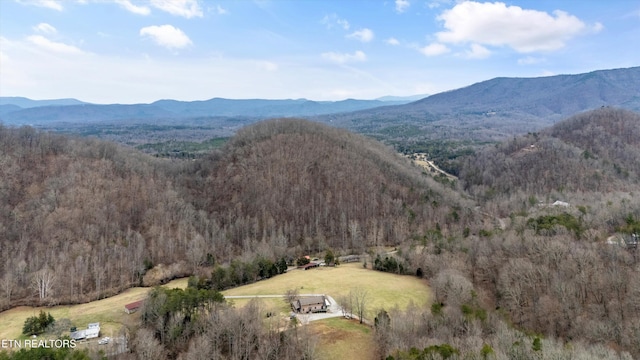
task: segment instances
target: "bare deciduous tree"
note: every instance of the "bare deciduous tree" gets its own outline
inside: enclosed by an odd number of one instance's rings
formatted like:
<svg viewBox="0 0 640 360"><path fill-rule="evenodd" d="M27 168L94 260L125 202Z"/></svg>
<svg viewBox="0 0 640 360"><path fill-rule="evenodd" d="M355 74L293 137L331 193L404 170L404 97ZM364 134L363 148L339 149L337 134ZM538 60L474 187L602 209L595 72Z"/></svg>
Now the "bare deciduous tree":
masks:
<svg viewBox="0 0 640 360"><path fill-rule="evenodd" d="M295 289L288 289L285 294L284 300L289 304L290 304L298 300L299 296L299 289L297 288L293 288Z"/></svg>
<svg viewBox="0 0 640 360"><path fill-rule="evenodd" d="M139 360L156 359L162 359L166 358L166 352L163 346L153 335L152 331L146 328L142 328L137 331L133 345L137 356Z"/></svg>
<svg viewBox="0 0 640 360"><path fill-rule="evenodd" d="M350 296L353 300L353 307L358 317L361 324L364 322L364 317L367 309L368 301L368 290L358 287L356 287L350 291Z"/></svg>
<svg viewBox="0 0 640 360"><path fill-rule="evenodd" d="M32 286L37 293L40 301L43 301L52 295L53 287L56 281L56 274L51 270L47 267L44 268L34 274L32 280Z"/></svg>

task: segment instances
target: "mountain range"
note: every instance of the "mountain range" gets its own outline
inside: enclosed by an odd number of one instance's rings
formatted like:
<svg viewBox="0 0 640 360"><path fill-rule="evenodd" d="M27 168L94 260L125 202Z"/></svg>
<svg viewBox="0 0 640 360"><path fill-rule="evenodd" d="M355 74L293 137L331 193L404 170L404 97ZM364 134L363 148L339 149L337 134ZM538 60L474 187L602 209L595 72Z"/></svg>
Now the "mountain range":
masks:
<svg viewBox="0 0 640 360"><path fill-rule="evenodd" d="M350 99L339 101L315 101L304 99L271 100L259 99L229 99L217 98L201 101L160 100L149 104L110 104L106 105L85 103L74 99L46 100L39 101L16 97L1 97L0 102L0 120L7 124L24 125L24 124L41 125L59 122L68 122L89 123L128 120L134 120L138 122L161 119L179 119L205 117L247 117L258 118L315 116L325 114L354 111L389 105L406 104L414 98L394 98L386 100L360 100Z"/></svg>
<svg viewBox="0 0 640 360"><path fill-rule="evenodd" d="M91 137L71 137L28 127L0 127L0 249L1 310L20 305L41 305L89 302L141 284L152 284L190 275L200 290L227 288L267 279L276 260L293 263L301 256L327 253L372 255L353 267L360 283L362 267L425 278L436 306L389 309L390 327L386 329L390 348L403 349L416 344L441 343L471 359L483 352L497 358L535 358L543 352L576 359L631 359L640 357L639 329L640 289L637 253L625 240L640 232L639 176L640 172L640 114L606 106L578 114L535 133L511 137L460 159L463 166L457 181L429 174L391 148L371 138L318 123L296 119L271 119L241 128L221 147L198 159L169 161L150 156L134 149ZM231 323L247 324L225 315L191 329L216 328L227 329ZM152 344L160 344L146 323L136 332L137 340L147 331ZM165 333L174 334L191 325L184 321L168 322L177 326ZM290 339L277 329L273 337L278 344ZM256 312L251 315L261 329L265 314ZM49 279L45 291L37 291L38 279ZM193 347L168 344L176 353ZM148 104L147 112L169 111ZM385 313L374 308L369 318ZM135 105L125 109L135 115ZM281 318L289 322L288 309ZM330 268L317 269L330 275Z"/></svg>
<svg viewBox="0 0 640 360"><path fill-rule="evenodd" d="M535 132L571 115L604 106L612 106L640 112L640 66L622 69L604 70L574 75L563 75L529 78L495 78L455 90L435 94L413 102L416 97L386 97L374 100L313 101L305 99L272 100L256 99L239 100L218 98L201 101L160 100L150 104L110 105L87 104L74 99L36 101L23 98L0 98L0 123L14 125L49 126L56 123L93 124L103 123L150 124L184 124L190 122L210 126L218 126L232 118L242 118L244 123L250 123L261 119L281 117L304 117L380 138L421 140L440 139L486 141L498 141L513 135Z"/></svg>
<svg viewBox="0 0 640 360"><path fill-rule="evenodd" d="M574 75L562 75L532 78L497 78L481 82L462 88L433 95L405 105L383 107L348 113L329 115L317 118L361 133L378 134L395 134L407 138L417 133L426 138L441 139L501 140L512 135L537 131L571 115L605 106L612 106L640 112L640 66L625 69L603 70Z"/></svg>

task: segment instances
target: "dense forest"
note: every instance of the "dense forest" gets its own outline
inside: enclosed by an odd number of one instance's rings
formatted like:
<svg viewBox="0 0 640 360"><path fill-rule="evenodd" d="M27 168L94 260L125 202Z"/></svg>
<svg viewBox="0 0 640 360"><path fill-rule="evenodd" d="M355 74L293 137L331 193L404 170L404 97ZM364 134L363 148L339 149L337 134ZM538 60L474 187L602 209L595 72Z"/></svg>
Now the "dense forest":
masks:
<svg viewBox="0 0 640 360"><path fill-rule="evenodd" d="M629 191L637 189L640 173L640 115L628 111L610 108L609 107L576 115L540 132L514 138L492 147L488 147L471 157L463 164L460 176L466 190L477 196L484 197L493 193L512 194L518 190L532 194L543 194L558 190L569 192L594 192L607 193L613 191Z"/></svg>
<svg viewBox="0 0 640 360"><path fill-rule="evenodd" d="M461 226L473 220L470 206L455 192L430 179L421 177L419 170L388 148L361 136L300 120L275 120L254 125L243 130L221 149L198 161L184 161L159 159L107 142L83 138L72 138L37 131L31 128L0 128L1 171L0 182L2 265L2 307L38 302L46 304L81 302L105 296L142 283L148 284L194 273L199 266L225 263L240 256L246 262L257 254L275 261L283 257L294 258L312 251L324 251L325 247L362 252L368 246L399 244L412 235L438 226L444 234L461 233ZM457 211L455 221L450 214Z"/></svg>
<svg viewBox="0 0 640 360"><path fill-rule="evenodd" d="M427 278L435 298L428 308L386 309L378 314L374 331L377 354L383 359L573 359L578 358L625 359L640 358L640 253L618 241L640 231L640 115L628 111L604 108L574 116L542 131L457 155L460 177L456 182L439 182L393 150L371 139L308 121L287 119L265 121L242 129L221 147L196 160L161 159L103 141L66 137L24 128L0 128L0 262L1 309L21 304L50 304L95 299L138 284L154 284L175 277L195 274L206 280L184 294L155 291L143 313L143 324L131 343L137 355L188 359L209 358L314 358L313 342L303 342L290 330L265 328L258 322L259 302L238 311L223 304L210 291L270 276L263 271L305 254L333 249L339 254L370 253L372 268ZM212 286L217 269L225 268L239 280ZM199 305L181 309L183 295ZM381 246L396 246L394 254L382 253ZM248 330L251 337L234 336Z"/></svg>

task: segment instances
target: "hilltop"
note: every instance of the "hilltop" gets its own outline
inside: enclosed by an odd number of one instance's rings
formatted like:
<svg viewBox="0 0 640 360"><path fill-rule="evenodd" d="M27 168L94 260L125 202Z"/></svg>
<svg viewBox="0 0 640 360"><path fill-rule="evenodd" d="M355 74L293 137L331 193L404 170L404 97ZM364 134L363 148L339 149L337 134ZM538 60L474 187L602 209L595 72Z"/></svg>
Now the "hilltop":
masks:
<svg viewBox="0 0 640 360"><path fill-rule="evenodd" d="M376 141L342 130L303 120L281 119L261 122L240 130L221 151L196 162L187 178L196 207L216 215L222 226L233 228L252 223L250 233L232 231L232 238L240 244L245 238L270 239L278 238L282 232L288 239L287 245L321 250L323 246L360 249L385 243L396 243L416 232L425 231L439 223L443 231L459 231L460 224L452 224L448 217L455 208L464 207L462 198L449 189L423 175L403 157Z"/></svg>

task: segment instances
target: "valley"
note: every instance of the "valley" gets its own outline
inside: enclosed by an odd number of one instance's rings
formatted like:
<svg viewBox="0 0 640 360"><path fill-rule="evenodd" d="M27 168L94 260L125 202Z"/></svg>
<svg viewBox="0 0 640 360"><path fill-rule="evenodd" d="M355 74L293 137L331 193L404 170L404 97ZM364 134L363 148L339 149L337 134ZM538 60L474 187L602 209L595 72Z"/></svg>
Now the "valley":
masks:
<svg viewBox="0 0 640 360"><path fill-rule="evenodd" d="M331 358L335 357L415 359L417 353L458 358L537 358L541 353L552 358L631 359L640 356L640 279L637 275L640 255L631 242L640 231L640 119L633 101L620 94L628 108L600 105L563 116L573 108L564 102L525 114L502 113L511 123L494 122L503 110L461 116L451 124L446 104L467 91L480 97L487 88L527 89L553 82L562 88L626 76L633 81L637 68L531 81L497 79L409 104L380 108L380 118L370 110L328 115L324 119L236 117L191 120L182 126L166 119L154 124L133 122L26 126L0 125L0 339L23 339L21 323L41 309L81 327L100 321L104 335L118 337L123 323L129 330L130 352L116 355L123 358L196 358L201 355L228 359L259 358L268 354L283 358ZM302 326L290 318L288 305L280 298L220 300L225 296L282 295L294 289L300 294L325 294L358 313L357 301L366 293L365 324L337 317ZM149 306L129 316L122 306L146 296ZM317 269L284 271L309 262L305 255L318 259ZM343 259L338 267L318 266ZM353 346L337 338L353 336ZM607 242L612 236L623 241Z"/></svg>

